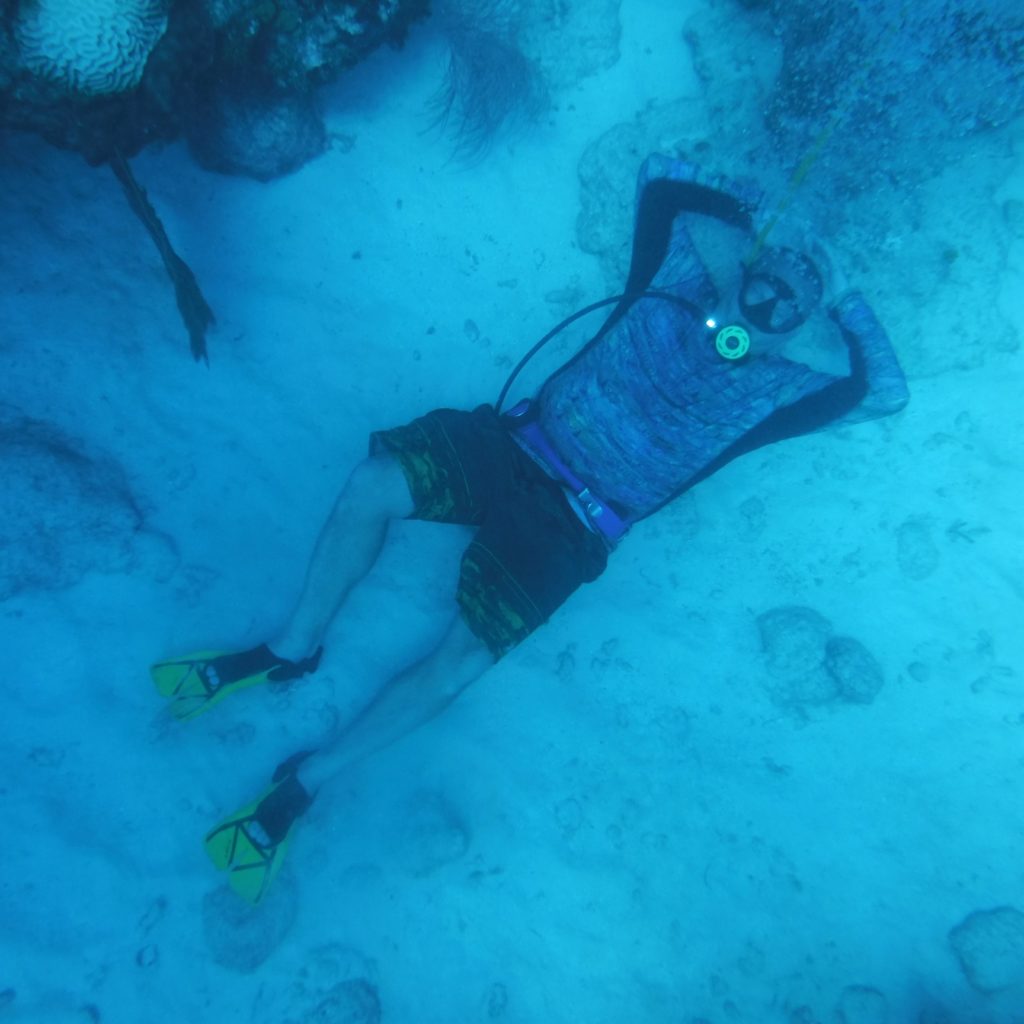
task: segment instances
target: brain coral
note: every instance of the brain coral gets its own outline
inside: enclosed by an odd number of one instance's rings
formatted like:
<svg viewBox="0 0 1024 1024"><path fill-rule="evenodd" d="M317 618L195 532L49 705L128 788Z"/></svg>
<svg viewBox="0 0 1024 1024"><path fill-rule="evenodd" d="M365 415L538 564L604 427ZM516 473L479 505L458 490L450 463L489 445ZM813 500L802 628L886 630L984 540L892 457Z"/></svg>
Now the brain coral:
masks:
<svg viewBox="0 0 1024 1024"><path fill-rule="evenodd" d="M35 74L65 86L77 93L94 96L121 92L135 87L141 79L148 56L167 28L166 0L29 0L22 3L15 30L22 66Z"/></svg>

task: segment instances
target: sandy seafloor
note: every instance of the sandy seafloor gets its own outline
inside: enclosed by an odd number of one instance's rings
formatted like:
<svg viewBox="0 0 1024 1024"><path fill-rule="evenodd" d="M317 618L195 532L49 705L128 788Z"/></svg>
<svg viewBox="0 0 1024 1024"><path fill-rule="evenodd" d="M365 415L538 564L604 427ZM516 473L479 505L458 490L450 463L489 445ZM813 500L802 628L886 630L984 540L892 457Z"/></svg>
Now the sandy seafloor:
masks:
<svg viewBox="0 0 1024 1024"><path fill-rule="evenodd" d="M200 171L182 146L148 149L133 166L217 313L209 368L193 363L160 261L109 174L27 136L2 139L2 392L5 420L29 417L34 456L86 452L87 469L32 479L31 459L5 434L6 563L31 583L3 601L0 1021L357 1021L361 1010L329 1008L365 977L392 1024L471 1022L1010 1022L1024 1020L1024 986L983 994L969 984L947 936L972 911L1024 904L1021 788L1024 738L1021 412L1024 232L1008 213L1024 200L1024 140L1018 124L965 143L965 159L921 187L919 231L894 218L883 239L887 265L854 257L856 214L837 241L905 358L913 401L898 417L791 441L740 460L629 537L604 574L435 722L322 793L295 841L275 892L255 918L241 918L201 849L206 829L259 791L282 756L325 735L390 671L420 653L447 614L463 533L400 523L381 566L333 628L321 672L287 692L248 691L188 725L167 722L146 673L153 659L205 646L238 649L272 633L295 598L318 526L371 429L400 423L430 408L490 402L519 354L563 314L617 287L577 243L580 155L601 134L656 104L682 100L678 138L711 137L716 170L740 173L714 145L676 4L626 0L619 61L561 89L544 119L466 167L424 113L444 65L444 40L424 26L402 52L383 51L324 96L333 149L294 175L267 185ZM756 617L783 606L810 607L878 659L886 684L871 704L780 705ZM1012 940L993 969L1016 976L1023 956ZM571 350L578 334L531 372L533 385ZM635 169L623 164L621 190L630 196Z"/></svg>

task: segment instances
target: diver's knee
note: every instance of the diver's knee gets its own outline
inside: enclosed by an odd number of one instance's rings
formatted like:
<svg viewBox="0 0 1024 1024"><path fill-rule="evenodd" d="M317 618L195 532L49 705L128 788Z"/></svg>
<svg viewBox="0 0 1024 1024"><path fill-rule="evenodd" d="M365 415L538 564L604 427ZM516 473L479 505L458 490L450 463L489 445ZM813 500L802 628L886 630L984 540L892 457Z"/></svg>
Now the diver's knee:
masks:
<svg viewBox="0 0 1024 1024"><path fill-rule="evenodd" d="M342 493L342 500L358 512L381 515L390 518L403 518L412 514L414 506L405 474L398 460L394 456L383 454L368 457L356 465L350 474Z"/></svg>
<svg viewBox="0 0 1024 1024"><path fill-rule="evenodd" d="M495 658L484 641L475 635L461 615L457 615L439 648L439 678L447 699L453 700L495 664Z"/></svg>

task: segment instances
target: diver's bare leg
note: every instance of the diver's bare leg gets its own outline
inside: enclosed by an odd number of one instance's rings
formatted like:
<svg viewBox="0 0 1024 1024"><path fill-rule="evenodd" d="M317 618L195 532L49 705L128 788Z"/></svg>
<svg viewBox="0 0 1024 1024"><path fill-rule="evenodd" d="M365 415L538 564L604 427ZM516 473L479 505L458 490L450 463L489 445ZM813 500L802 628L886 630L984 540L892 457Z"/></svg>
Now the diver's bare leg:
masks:
<svg viewBox="0 0 1024 1024"><path fill-rule="evenodd" d="M301 764L297 775L303 786L312 793L356 762L389 745L439 714L467 687L496 662L485 644L472 633L461 616L457 616L438 646L429 654L387 682L373 699L332 744L315 752Z"/></svg>
<svg viewBox="0 0 1024 1024"><path fill-rule="evenodd" d="M355 467L343 488L322 530L311 559L301 596L286 626L269 644L274 653L290 660L299 660L311 655L320 644L327 627L352 587L363 578L374 564L384 543L390 520L407 517L414 509L404 472L396 459L389 455L369 457Z"/></svg>

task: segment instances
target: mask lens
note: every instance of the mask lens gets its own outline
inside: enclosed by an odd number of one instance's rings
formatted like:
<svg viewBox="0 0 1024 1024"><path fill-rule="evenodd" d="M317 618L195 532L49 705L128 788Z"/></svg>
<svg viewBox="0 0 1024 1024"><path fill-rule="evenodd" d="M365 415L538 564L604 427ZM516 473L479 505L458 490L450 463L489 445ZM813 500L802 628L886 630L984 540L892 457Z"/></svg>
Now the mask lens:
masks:
<svg viewBox="0 0 1024 1024"><path fill-rule="evenodd" d="M777 297L775 290L767 279L760 277L753 277L748 280L743 293L743 301L746 305L759 306L763 303L773 302Z"/></svg>
<svg viewBox="0 0 1024 1024"><path fill-rule="evenodd" d="M739 298L741 312L758 329L767 333L787 333L800 325L821 298L822 287L820 276L812 261L802 253L780 248L773 248L764 251L753 264L744 269L744 278Z"/></svg>
<svg viewBox="0 0 1024 1024"><path fill-rule="evenodd" d="M776 332L784 332L799 324L801 319L799 309L791 299L779 298L774 303L771 310L770 322L772 330Z"/></svg>

